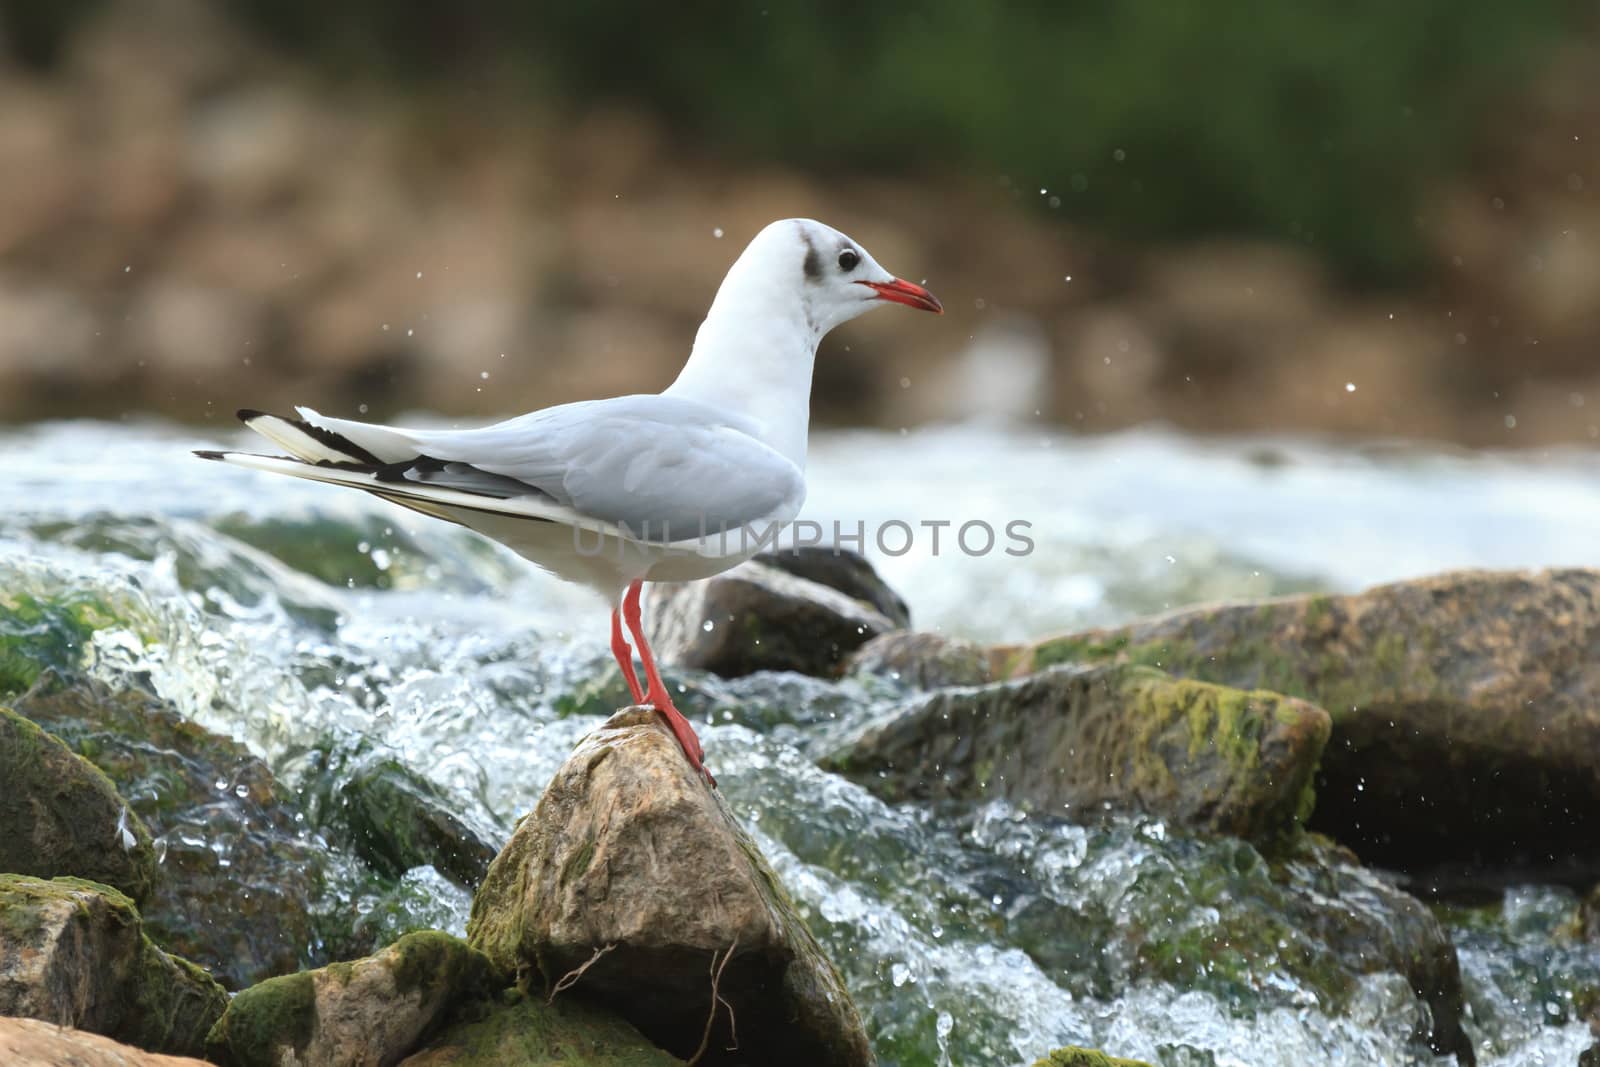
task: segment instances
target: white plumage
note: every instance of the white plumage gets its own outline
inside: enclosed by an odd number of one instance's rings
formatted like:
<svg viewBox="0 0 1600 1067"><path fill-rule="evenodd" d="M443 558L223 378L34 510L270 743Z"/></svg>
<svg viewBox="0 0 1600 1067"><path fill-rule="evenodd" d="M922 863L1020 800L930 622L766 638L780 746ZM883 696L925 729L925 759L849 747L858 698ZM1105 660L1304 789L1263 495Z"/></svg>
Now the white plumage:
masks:
<svg viewBox="0 0 1600 1067"><path fill-rule="evenodd" d="M282 457L230 451L196 453L240 466L365 490L417 511L475 529L563 578L589 584L613 603L613 648L636 699L661 709L693 764L702 770L699 743L666 694L638 621L638 591L644 580L685 581L711 576L750 558L773 526L794 520L805 498L804 469L812 371L817 345L829 330L886 300L934 311L943 310L928 290L888 274L851 238L812 220L788 219L766 226L729 270L697 335L687 364L666 391L560 405L473 430L416 430L328 417L301 406L298 419L241 410L244 423L290 454ZM647 692L639 688L620 628L624 618L633 632L649 682Z"/></svg>

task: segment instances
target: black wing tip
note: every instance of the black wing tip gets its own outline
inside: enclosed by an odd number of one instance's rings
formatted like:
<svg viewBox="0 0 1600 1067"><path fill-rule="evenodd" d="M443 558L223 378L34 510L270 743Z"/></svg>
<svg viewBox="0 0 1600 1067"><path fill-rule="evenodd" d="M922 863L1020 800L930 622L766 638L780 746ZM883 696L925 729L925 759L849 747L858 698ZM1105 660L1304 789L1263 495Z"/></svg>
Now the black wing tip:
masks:
<svg viewBox="0 0 1600 1067"><path fill-rule="evenodd" d="M236 417L243 423L247 424L256 419L264 417L268 417L271 413L255 409L245 408L241 408L236 411Z"/></svg>
<svg viewBox="0 0 1600 1067"><path fill-rule="evenodd" d="M207 450L194 450L193 453L196 457L209 460L219 461L224 460L229 453L223 451Z"/></svg>

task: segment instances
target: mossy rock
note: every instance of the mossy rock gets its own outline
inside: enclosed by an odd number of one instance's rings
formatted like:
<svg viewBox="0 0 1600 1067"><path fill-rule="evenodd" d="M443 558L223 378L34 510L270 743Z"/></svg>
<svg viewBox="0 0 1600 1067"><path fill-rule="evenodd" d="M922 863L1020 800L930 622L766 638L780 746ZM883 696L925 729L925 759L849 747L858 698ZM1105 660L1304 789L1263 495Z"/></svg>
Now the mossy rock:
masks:
<svg viewBox="0 0 1600 1067"><path fill-rule="evenodd" d="M1354 847L1368 860L1423 876L1433 867L1454 868L1466 862L1499 872L1509 865L1585 862L1600 848L1600 777L1594 774L1593 757L1600 744L1600 570L1562 569L1533 572L1468 571L1381 586L1350 596L1308 596L1189 609L1124 626L1045 639L1013 656L1008 669L1015 677L1063 663L1116 663L1152 665L1174 675L1245 689L1263 688L1312 701L1332 715L1332 735L1319 770L1313 826Z"/></svg>
<svg viewBox="0 0 1600 1067"><path fill-rule="evenodd" d="M139 902L151 895L157 863L149 834L138 815L132 812L109 778L98 768L70 750L66 744L7 707L0 707L0 822L0 870L46 878L75 875L107 884Z"/></svg>
<svg viewBox="0 0 1600 1067"><path fill-rule="evenodd" d="M685 1062L656 1047L622 1018L577 996L559 995L553 1000L513 993L486 1013L486 1018L457 1021L428 1043L428 1047L402 1061L401 1067L498 1067L515 1064L569 1064L573 1067L673 1067Z"/></svg>
<svg viewBox="0 0 1600 1067"><path fill-rule="evenodd" d="M893 801L1002 798L1030 810L1059 814L1114 808L1147 812L1194 830L1238 836L1268 845L1293 835L1313 806L1312 777L1330 729L1328 715L1315 705L1262 690L1246 691L1173 678L1151 668L1122 665L1103 667L1055 667L1018 682L944 691L890 712L855 730L823 762Z"/></svg>
<svg viewBox="0 0 1600 1067"><path fill-rule="evenodd" d="M463 1005L487 999L510 982L486 957L456 938L433 930L409 934L372 957L267 980L236 995L205 1040L207 1058L230 1067L278 1067L283 1063L395 1063Z"/></svg>
<svg viewBox="0 0 1600 1067"><path fill-rule="evenodd" d="M0 1015L21 1015L93 1031L145 1049L181 1055L199 1055L207 1033L227 1006L227 994L202 968L158 949L144 933L138 912L130 898L108 886L76 878L41 879L6 873L0 876Z"/></svg>
<svg viewBox="0 0 1600 1067"><path fill-rule="evenodd" d="M1110 1056L1102 1052L1075 1047L1065 1047L1054 1051L1034 1063L1032 1067L1151 1067L1146 1062Z"/></svg>
<svg viewBox="0 0 1600 1067"><path fill-rule="evenodd" d="M269 769L243 745L209 731L150 694L132 688L115 690L95 681L60 678L48 671L15 704L16 711L46 728L106 773L165 851L153 889L141 903L147 929L163 946L203 964L233 989L316 962L314 946L331 932L319 930L313 904L323 893L328 876L326 850L315 842L294 798L286 796Z"/></svg>

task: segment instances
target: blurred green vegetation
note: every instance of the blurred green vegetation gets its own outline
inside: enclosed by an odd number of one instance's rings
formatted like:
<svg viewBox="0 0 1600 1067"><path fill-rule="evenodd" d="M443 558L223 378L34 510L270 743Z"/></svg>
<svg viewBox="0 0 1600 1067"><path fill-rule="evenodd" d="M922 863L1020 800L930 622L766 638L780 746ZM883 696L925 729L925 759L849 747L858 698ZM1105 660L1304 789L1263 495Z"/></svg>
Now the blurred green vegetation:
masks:
<svg viewBox="0 0 1600 1067"><path fill-rule="evenodd" d="M1312 244L1349 277L1382 282L1416 266L1423 251L1415 222L1427 183L1461 163L1577 17L1572 0L1527 0L1519 6L1430 0L1239 0L1211 5L1092 1L1005 4L944 0L882 4L772 0L757 3L467 2L224 0L237 15L295 52L317 56L334 70L420 82L511 69L567 107L618 98L652 109L679 130L734 155L775 159L841 177L861 168L899 174L960 170L1005 177L1040 208L1115 233L1160 239L1227 233L1271 236ZM0 12L35 8L53 33L85 0L0 0Z"/></svg>

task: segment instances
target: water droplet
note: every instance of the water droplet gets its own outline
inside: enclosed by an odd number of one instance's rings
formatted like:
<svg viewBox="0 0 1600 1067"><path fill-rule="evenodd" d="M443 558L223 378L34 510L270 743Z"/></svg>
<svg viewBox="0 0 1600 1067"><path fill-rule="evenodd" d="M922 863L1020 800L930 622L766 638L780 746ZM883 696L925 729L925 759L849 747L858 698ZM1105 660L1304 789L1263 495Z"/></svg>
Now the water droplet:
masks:
<svg viewBox="0 0 1600 1067"><path fill-rule="evenodd" d="M1356 391L1356 385L1352 382L1347 382L1344 388L1347 393L1352 393Z"/></svg>
<svg viewBox="0 0 1600 1067"><path fill-rule="evenodd" d="M902 963L896 961L891 968L891 977L894 986L898 988L904 985L911 976L910 969Z"/></svg>
<svg viewBox="0 0 1600 1067"><path fill-rule="evenodd" d="M703 632L709 633L713 631L715 627L714 621L710 619L706 619L702 624L702 628Z"/></svg>
<svg viewBox="0 0 1600 1067"><path fill-rule="evenodd" d="M723 238L724 234L724 230L720 227L717 227L712 230L714 238L719 239Z"/></svg>
<svg viewBox="0 0 1600 1067"><path fill-rule="evenodd" d="M236 797L243 799L248 797L250 791L248 785L242 783L234 786L234 793Z"/></svg>
<svg viewBox="0 0 1600 1067"><path fill-rule="evenodd" d="M167 836L163 835L154 839L152 843L156 859L157 865L164 863L168 850L168 841Z"/></svg>
<svg viewBox="0 0 1600 1067"><path fill-rule="evenodd" d="M227 791L228 783L225 779L217 779L214 783L214 789L219 792Z"/></svg>

